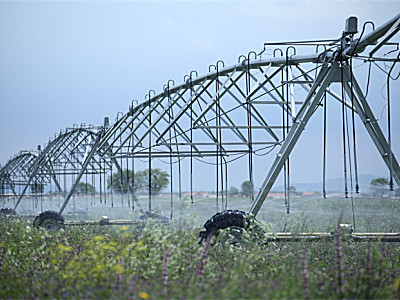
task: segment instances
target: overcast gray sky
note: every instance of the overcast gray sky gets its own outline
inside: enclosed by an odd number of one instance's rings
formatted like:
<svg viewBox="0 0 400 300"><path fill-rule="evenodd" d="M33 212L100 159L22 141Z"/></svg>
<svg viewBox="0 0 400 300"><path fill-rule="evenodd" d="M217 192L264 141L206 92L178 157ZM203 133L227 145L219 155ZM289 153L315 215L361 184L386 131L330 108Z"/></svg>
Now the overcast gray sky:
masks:
<svg viewBox="0 0 400 300"><path fill-rule="evenodd" d="M312 1L306 0L288 1L19 1L0 1L0 164L22 149L34 149L60 130L75 123L102 125L104 115L114 120L119 111L126 112L133 99L143 100L146 93L151 89L159 91L169 79L174 79L177 84L192 70L197 70L200 74L207 73L209 65L221 59L228 65L235 64L239 55L247 53L252 50L261 51L264 42L309 39L338 38L343 30L346 18L352 15L359 17L359 28L366 20L372 20L378 26L400 12L400 1ZM387 171L375 149L363 151L372 145L360 128L360 173L387 176ZM320 157L305 164L294 162L293 182L310 182L320 180ZM400 121L399 81L392 82L393 149L398 158L400 153L399 133ZM371 92L374 97L372 105L379 119L382 111L382 126L386 131L385 100L380 93L386 80L382 75L376 75ZM321 149L321 136L308 135L294 153L300 162L311 147ZM340 177L343 173L341 164L333 159L329 166L328 178ZM267 173L259 170L256 184L260 184ZM243 178L232 175L232 184L238 186ZM314 175L309 170L314 167L318 168ZM365 78L360 78L361 85L365 84Z"/></svg>

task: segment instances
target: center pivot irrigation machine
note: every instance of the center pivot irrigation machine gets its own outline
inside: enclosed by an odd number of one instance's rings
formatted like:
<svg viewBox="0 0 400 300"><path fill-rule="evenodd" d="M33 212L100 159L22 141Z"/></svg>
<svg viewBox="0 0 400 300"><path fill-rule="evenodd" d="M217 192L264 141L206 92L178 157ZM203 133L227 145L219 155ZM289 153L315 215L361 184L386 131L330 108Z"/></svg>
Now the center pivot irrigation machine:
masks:
<svg viewBox="0 0 400 300"><path fill-rule="evenodd" d="M251 204L248 215L256 216L280 173L283 173L286 211L290 212L290 155L309 121L318 109L323 110L323 198L326 194L325 180L326 168L326 115L331 102L338 102L341 107L341 119L343 132L344 192L346 198L353 186L346 183L354 177L355 193L359 190L357 165L356 118L360 119L387 167L390 174L390 188L393 189L394 181L400 186L400 167L392 151L390 113L390 80L395 79L392 72L400 56L398 44L389 40L400 30L400 14L376 29L372 22L366 22L357 38L357 17L351 17L346 20L345 30L339 39L272 43L265 43L262 53L251 52L238 58L238 63L227 67L222 60L210 66L207 74L201 76L194 70L184 77L184 82L178 85L170 79L159 94L151 89L142 103L133 101L127 113L118 115L115 123L110 126L107 117L103 126L74 126L57 135L41 150L21 153L7 162L0 172L2 198L14 197L14 208L2 208L5 213L14 213L23 198L29 198L37 206L46 186L55 187L56 191L51 193L59 202L59 211L45 211L35 218L35 225L50 228L58 228L65 225L90 224L90 222L65 222L62 214L69 201L74 198L79 184L84 180L100 187L99 201L113 205L112 189L106 174L110 174L113 181L113 167L122 188L127 194L127 206L137 206L144 213L136 197L135 160L147 161L148 216L152 211L154 184L153 160L157 159L169 165L171 197L171 219L173 208L173 186L179 185L179 198L182 192L182 175L189 179L190 197L193 203L193 180L196 176L194 162L201 161L211 165L215 177L217 214L206 222L200 236L205 239L219 230L234 226L246 228L246 213L236 210L227 210L228 200L228 167L231 162L240 159L246 160L250 189L254 190L254 156L267 156L272 150L277 153L258 193L250 196ZM389 71L383 69L387 77L388 134L384 135L372 111L367 97L372 65L390 64ZM362 61L370 65L364 92L353 73L353 61ZM400 240L400 234L352 234L353 238L381 238L385 240ZM130 221L119 221L101 220L100 224L130 224ZM299 48L316 49L310 54L297 54ZM295 238L313 238L319 234L301 234ZM291 235L277 234L282 240L289 240ZM389 52L383 52L389 47Z"/></svg>

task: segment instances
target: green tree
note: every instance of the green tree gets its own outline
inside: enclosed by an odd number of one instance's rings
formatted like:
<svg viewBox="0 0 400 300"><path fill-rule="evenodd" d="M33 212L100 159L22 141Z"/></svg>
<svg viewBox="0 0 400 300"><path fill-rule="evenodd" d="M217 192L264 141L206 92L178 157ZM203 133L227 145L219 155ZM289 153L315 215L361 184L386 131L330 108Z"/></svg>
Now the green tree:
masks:
<svg viewBox="0 0 400 300"><path fill-rule="evenodd" d="M372 192L374 195L375 196L379 196L381 197L389 185L389 181L386 178L382 177L378 177L380 178L375 178L371 180L370 184Z"/></svg>
<svg viewBox="0 0 400 300"><path fill-rule="evenodd" d="M134 177L131 170L126 169L122 171L125 178L118 172L113 174L108 177L108 188L112 188L113 192L120 193L128 193L128 186L124 180L127 180L132 191L139 191L148 192L149 186L149 174L148 169L134 173ZM157 168L158 169L152 169L151 174L151 186L152 194L157 194L164 188L168 186L169 182L169 174Z"/></svg>
<svg viewBox="0 0 400 300"><path fill-rule="evenodd" d="M136 180L136 173L134 177L132 172L131 170L125 169L123 170L123 174L122 176L120 172L114 173L112 175L108 176L107 184L108 188L112 188L113 192L123 194L127 194L128 192L128 186L131 186L130 187L130 191L137 191L138 189L138 183ZM125 180L129 182L129 185L125 182L124 181ZM123 181L123 176L125 178Z"/></svg>
<svg viewBox="0 0 400 300"><path fill-rule="evenodd" d="M168 173L157 168L155 169L151 169L151 192L154 196L155 195L161 192L161 190L168 186L169 182L169 175ZM136 172L135 175L135 180L137 180L139 190L147 192L149 191L149 170L147 169L145 170Z"/></svg>
<svg viewBox="0 0 400 300"><path fill-rule="evenodd" d="M239 192L239 191L236 187L232 186L229 189L228 194L230 197L234 197L238 196Z"/></svg>
<svg viewBox="0 0 400 300"><path fill-rule="evenodd" d="M88 183L80 182L79 182L75 189L74 193L78 195L82 195L91 194L95 193L96 190L94 186Z"/></svg>
<svg viewBox="0 0 400 300"><path fill-rule="evenodd" d="M252 188L251 182L249 181L244 181L241 185L241 194L242 192L243 196L250 197L254 192L254 190Z"/></svg>
<svg viewBox="0 0 400 300"><path fill-rule="evenodd" d="M31 193L36 194L43 194L44 192L44 185L43 183L33 182L35 183L31 184Z"/></svg>
<svg viewBox="0 0 400 300"><path fill-rule="evenodd" d="M290 194L294 195L298 195L302 193L297 192L297 190L295 186L289 186L289 190Z"/></svg>

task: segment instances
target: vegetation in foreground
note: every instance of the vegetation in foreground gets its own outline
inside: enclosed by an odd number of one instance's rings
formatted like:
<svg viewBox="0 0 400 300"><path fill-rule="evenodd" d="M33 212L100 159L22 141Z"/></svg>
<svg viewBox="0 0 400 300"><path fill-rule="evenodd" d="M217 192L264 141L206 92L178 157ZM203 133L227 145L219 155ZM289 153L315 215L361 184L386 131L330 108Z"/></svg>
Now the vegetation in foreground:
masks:
<svg viewBox="0 0 400 300"><path fill-rule="evenodd" d="M151 226L142 228L114 227L69 227L64 230L53 232L32 228L30 224L17 218L2 218L0 224L0 298L111 298L115 299L208 298L400 298L400 245L396 243L364 242L356 243L342 240L298 243L277 243L271 242L266 245L258 245L250 242L234 245L221 240L213 245L206 243L198 245L197 230L185 230L185 226L174 229Z"/></svg>

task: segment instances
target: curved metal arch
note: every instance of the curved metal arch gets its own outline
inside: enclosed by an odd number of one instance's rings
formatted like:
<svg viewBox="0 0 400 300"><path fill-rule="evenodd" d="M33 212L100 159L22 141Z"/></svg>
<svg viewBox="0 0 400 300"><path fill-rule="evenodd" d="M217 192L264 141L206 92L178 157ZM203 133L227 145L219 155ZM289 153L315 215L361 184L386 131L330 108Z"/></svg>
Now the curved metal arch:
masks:
<svg viewBox="0 0 400 300"><path fill-rule="evenodd" d="M216 71L198 77L192 81L192 88L194 88L194 96L187 98L187 95L190 91L190 83L186 81L182 84L163 91L140 104L131 108L129 112L124 115L124 117L107 131L101 145L108 142L109 147L113 147L117 140L122 136L123 132L131 130L131 134L125 138L121 145L114 152L118 153L132 135L138 140L143 140L148 132L143 135L136 134L136 131L142 127L146 127L145 122L148 118L150 113L149 108L152 108L151 113L159 113L158 117L153 123L152 127L160 136L155 140L159 143L162 139L162 136L173 126L180 126L176 121L183 115L188 116L187 110L194 102L200 102L207 107L207 111L211 110L214 112L212 106L207 101L210 97L215 99L216 94L207 90L215 82L221 83L217 79L217 69ZM218 71L218 76L227 76L228 80L222 83L222 90L217 97L222 97L226 92L235 98L237 103L240 104L239 97L234 95L229 89L232 87L237 87L237 81L244 75L247 68L259 70L265 65L275 64L279 66L287 61L282 59L278 60L271 60L251 62L249 64L246 62L228 67L224 67ZM174 113L174 125L169 124L163 132L157 132L158 126L158 122L162 120L166 121L166 114L176 108L180 109ZM225 125L235 127L234 122L227 116L221 119ZM203 131L211 140L211 142L215 142L215 138L209 129L203 129ZM243 142L247 142L238 129L231 129ZM178 134L184 137L187 130L178 127ZM259 116L254 115L261 125L268 126ZM195 112L195 121L199 121L202 116ZM240 96L244 97L244 93L239 89ZM162 102L170 102L163 105ZM161 113L157 108L161 107ZM137 123L133 128L133 122ZM189 142L187 136L185 142ZM275 137L276 142L279 139ZM234 73L240 70L237 74ZM229 84L228 88L225 86Z"/></svg>
<svg viewBox="0 0 400 300"><path fill-rule="evenodd" d="M22 193L19 197L14 208L15 210L24 196L28 187L35 178L49 178L48 183L53 180L60 192L63 191L57 179L60 176L76 176L76 180L72 184L72 186L66 198L70 197L83 174L98 174L107 171L103 168L110 169L110 162L106 162L102 167L102 158L97 154L97 144L105 128L91 125L88 127L81 123L81 127L75 126L60 131L55 137L50 139L48 143L29 167L28 171L30 175Z"/></svg>
<svg viewBox="0 0 400 300"><path fill-rule="evenodd" d="M77 128L67 128L65 132L61 133L48 143L39 156L32 168L36 168L36 165L39 165L40 172L46 173L49 170L46 166L69 168L72 173L75 168L79 170L79 166L82 166L98 135L99 130L95 128L90 128L81 127ZM89 165L90 169L86 172L95 171L99 166L100 162L94 157Z"/></svg>
<svg viewBox="0 0 400 300"><path fill-rule="evenodd" d="M11 190L15 197L18 195L17 191L17 187L25 186L29 179L30 175L29 170L37 158L38 154L38 151L28 150L22 150L16 155L8 160L6 164L0 169L0 181L2 194L6 194L7 189ZM42 184L48 183L50 179L48 176L43 177L39 176L35 176L34 182Z"/></svg>
<svg viewBox="0 0 400 300"><path fill-rule="evenodd" d="M6 163L0 170L0 177L5 175L8 174L14 174L19 172L22 170L26 170L27 165L30 165L37 157L37 152L35 151L26 151L22 150L16 155L15 155L9 159Z"/></svg>
<svg viewBox="0 0 400 300"><path fill-rule="evenodd" d="M207 155L207 150L201 151L200 143L220 144L224 153L245 151L248 142L245 136L245 125L240 124L232 115L234 110L245 110L245 104L249 96L255 97L262 92L272 98L270 104L276 104L290 113L291 107L282 100L282 95L276 87L282 85L281 81L273 84L273 80L287 62L287 58L274 58L267 60L244 61L242 63L216 70L205 75L196 77L191 83L187 80L183 83L177 86L165 89L159 94L130 109L121 120L112 126L106 133L100 145L109 144L105 151L113 150L114 155L132 156L145 154L147 148L141 145L151 131L157 136L153 147L166 146L167 152L172 142L166 138L166 133L172 130L174 131L173 138L181 140L177 143L181 146L190 145L186 152L193 146L195 155L202 156ZM208 124L215 119L216 106L217 98L225 102L224 97L230 97L233 103L222 104L218 107L221 112L221 119L224 129L228 129L235 138L229 143L242 143L243 147L236 149L226 149L221 141L217 141L212 126ZM275 131L283 126L269 124L257 107L260 102L253 102L254 109L251 113L256 124L253 129L262 129L269 137L268 143L280 143L281 139ZM244 83L240 83L244 78L249 68L254 73L249 73L254 87L247 96L244 90ZM190 143L187 133L192 129L197 131L197 142ZM192 112L194 128L182 127L184 122L191 124L189 110ZM133 136L136 142L128 151L126 145ZM305 58L290 57L290 63L292 64ZM151 126L147 125L150 114L155 114ZM218 91L214 91L214 85L219 85ZM169 114L174 116L171 121L167 118ZM270 89L265 88L267 83L271 85ZM269 69L273 71L270 75L266 73ZM314 56L322 61L319 54ZM255 73L261 74L258 79ZM314 57L306 62L313 61ZM202 132L201 137L198 132Z"/></svg>

